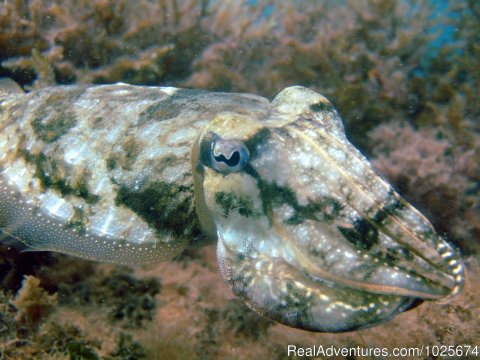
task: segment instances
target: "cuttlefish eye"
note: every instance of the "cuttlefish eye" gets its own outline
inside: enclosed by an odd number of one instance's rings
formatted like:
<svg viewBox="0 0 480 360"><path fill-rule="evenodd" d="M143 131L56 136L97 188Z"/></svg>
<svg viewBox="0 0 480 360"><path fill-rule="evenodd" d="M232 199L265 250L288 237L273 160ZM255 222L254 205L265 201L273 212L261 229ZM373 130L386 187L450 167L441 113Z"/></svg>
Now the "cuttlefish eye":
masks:
<svg viewBox="0 0 480 360"><path fill-rule="evenodd" d="M249 152L246 146L241 141L234 139L223 139L217 136L212 136L210 148L210 163L212 168L223 173L229 173L236 172L244 168L244 166L249 162Z"/></svg>

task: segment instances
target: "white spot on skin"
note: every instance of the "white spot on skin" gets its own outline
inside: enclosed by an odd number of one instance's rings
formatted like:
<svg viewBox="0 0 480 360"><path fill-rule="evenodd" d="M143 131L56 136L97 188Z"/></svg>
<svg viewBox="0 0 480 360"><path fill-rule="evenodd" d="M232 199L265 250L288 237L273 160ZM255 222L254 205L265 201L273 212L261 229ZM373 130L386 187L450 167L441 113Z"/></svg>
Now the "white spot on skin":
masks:
<svg viewBox="0 0 480 360"><path fill-rule="evenodd" d="M49 214L50 214L56 218L61 220L65 222L69 221L74 215L74 211L72 205L68 203L62 198L58 196L51 191L50 191L40 197L41 203L41 208Z"/></svg>
<svg viewBox="0 0 480 360"><path fill-rule="evenodd" d="M332 147L329 151L329 155L336 161L340 163L342 163L345 161L346 157L345 152L338 148L336 148Z"/></svg>
<svg viewBox="0 0 480 360"><path fill-rule="evenodd" d="M84 143L80 142L81 143L73 143L69 146L67 151L65 152L64 159L66 163L72 165L76 165L88 158L88 152L87 147Z"/></svg>
<svg viewBox="0 0 480 360"><path fill-rule="evenodd" d="M31 179L30 173L28 174L25 166L26 164L22 161L17 161L10 166L6 167L2 173L2 174L6 179L9 182L13 183L19 191L23 191L23 192L28 190L28 185Z"/></svg>
<svg viewBox="0 0 480 360"><path fill-rule="evenodd" d="M101 103L100 99L96 98L81 98L83 99L79 99L77 103L79 107L83 108L83 109L88 111L93 109Z"/></svg>
<svg viewBox="0 0 480 360"><path fill-rule="evenodd" d="M172 144L175 145L181 142L191 141L189 140L194 137L197 133L198 132L194 129L190 128L184 128L176 131L168 136L167 140L167 144L170 145Z"/></svg>
<svg viewBox="0 0 480 360"><path fill-rule="evenodd" d="M120 220L118 212L115 208L111 207L105 212L101 212L93 216L91 220L91 230L98 235L104 236L102 235L118 236L126 230L127 225Z"/></svg>
<svg viewBox="0 0 480 360"><path fill-rule="evenodd" d="M161 90L165 93L171 96L175 94L178 90L178 88L172 87L160 87Z"/></svg>
<svg viewBox="0 0 480 360"><path fill-rule="evenodd" d="M287 183L291 174L290 170L291 166L288 166L285 161L281 162L278 161L278 154L283 154L285 149L283 149L281 144L276 144L270 148L264 147L260 148L259 152L262 156L254 160L252 164L262 178L269 183L275 182L275 183L283 187ZM284 157L286 160L287 158L285 155Z"/></svg>
<svg viewBox="0 0 480 360"><path fill-rule="evenodd" d="M176 166L171 166L167 167L163 170L162 175L166 178L170 179L171 182L174 182L182 180L182 176L183 176L185 172L184 169L184 164L179 164Z"/></svg>
<svg viewBox="0 0 480 360"><path fill-rule="evenodd" d="M294 209L290 206L286 204L283 204L281 207L277 208L274 209L276 215L283 221L287 220L290 218L294 215Z"/></svg>
<svg viewBox="0 0 480 360"><path fill-rule="evenodd" d="M96 195L105 194L111 194L111 191L107 191L111 188L110 180L105 176L105 177L98 178L96 177L92 177L92 181L91 186L92 188L91 193Z"/></svg>

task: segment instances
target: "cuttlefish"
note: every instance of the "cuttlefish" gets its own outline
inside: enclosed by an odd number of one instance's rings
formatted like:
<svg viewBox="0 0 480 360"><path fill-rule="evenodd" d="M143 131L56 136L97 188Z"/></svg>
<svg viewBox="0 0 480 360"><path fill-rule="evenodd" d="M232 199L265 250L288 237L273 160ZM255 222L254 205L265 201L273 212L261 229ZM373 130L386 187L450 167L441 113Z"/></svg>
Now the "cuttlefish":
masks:
<svg viewBox="0 0 480 360"><path fill-rule="evenodd" d="M97 261L136 265L168 260L180 254L186 247L216 243L219 268L224 280L249 307L264 316L288 326L320 332L338 332L367 327L384 322L424 300L447 301L461 291L464 277L464 267L456 252L434 229L428 220L397 193L373 168L367 159L347 140L341 118L329 101L320 94L300 86L287 87L271 101L252 94L219 93L164 87L147 87L122 84L91 86L60 86L24 93L11 80L3 79L0 94L0 228L5 234L24 243L30 250L53 251Z"/></svg>

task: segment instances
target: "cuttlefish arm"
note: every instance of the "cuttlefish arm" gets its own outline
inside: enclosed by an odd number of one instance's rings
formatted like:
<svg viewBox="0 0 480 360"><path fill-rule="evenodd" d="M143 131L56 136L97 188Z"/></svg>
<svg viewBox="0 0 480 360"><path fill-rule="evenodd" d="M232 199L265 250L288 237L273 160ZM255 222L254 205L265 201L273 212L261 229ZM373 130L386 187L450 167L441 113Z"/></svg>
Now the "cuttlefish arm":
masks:
<svg viewBox="0 0 480 360"><path fill-rule="evenodd" d="M346 139L340 117L330 103L322 96L302 87L290 87L281 92L272 103L272 113L268 119L261 120L235 114L220 114L204 129L194 149L197 159L194 165L197 205L205 225L216 231L218 238L218 261L223 277L237 295L243 298L250 307L268 317L290 326L317 331L344 331L368 326L385 321L410 307L419 299L438 300L453 296L460 291L463 283L463 266L453 250L434 230L428 220L396 193L372 168L369 162Z"/></svg>

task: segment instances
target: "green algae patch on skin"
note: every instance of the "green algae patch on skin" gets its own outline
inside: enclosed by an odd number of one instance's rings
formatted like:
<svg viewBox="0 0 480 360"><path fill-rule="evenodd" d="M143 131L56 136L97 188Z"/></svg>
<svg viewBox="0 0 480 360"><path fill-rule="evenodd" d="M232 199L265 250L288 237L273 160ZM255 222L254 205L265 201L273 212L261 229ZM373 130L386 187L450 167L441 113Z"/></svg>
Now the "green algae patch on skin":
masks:
<svg viewBox="0 0 480 360"><path fill-rule="evenodd" d="M256 95L215 93L166 87L138 87L119 83L114 85L51 87L25 94L15 91L0 91L0 228L7 234L23 242L33 250L55 251L93 260L124 264L146 264L171 259L190 246L217 242L218 263L224 280L247 305L262 315L289 326L315 331L340 332L371 326L385 321L415 305L421 299L438 301L447 299L460 292L463 282L463 264L449 244L436 234L428 220L404 200L377 174L368 161L346 138L341 119L328 100L313 91L298 86L285 89L271 102Z"/></svg>

